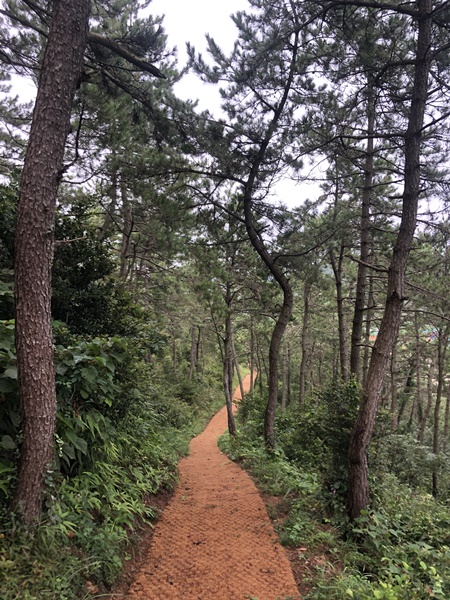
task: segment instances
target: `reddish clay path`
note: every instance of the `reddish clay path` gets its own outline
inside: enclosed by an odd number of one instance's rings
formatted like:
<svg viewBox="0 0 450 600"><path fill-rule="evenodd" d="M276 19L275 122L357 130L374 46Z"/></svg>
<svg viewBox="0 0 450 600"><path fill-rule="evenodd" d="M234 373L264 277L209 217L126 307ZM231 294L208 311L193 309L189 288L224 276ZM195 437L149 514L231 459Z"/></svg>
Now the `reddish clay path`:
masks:
<svg viewBox="0 0 450 600"><path fill-rule="evenodd" d="M255 486L247 474L223 455L217 447L217 440L227 427L226 408L218 412L202 434L191 441L189 456L180 461L180 480L174 495L156 526L148 555L127 596L128 600L242 600L246 599L273 600L299 597L289 562L273 530L264 505ZM244 379L244 389L249 390L250 375ZM241 398L237 390L234 398Z"/></svg>

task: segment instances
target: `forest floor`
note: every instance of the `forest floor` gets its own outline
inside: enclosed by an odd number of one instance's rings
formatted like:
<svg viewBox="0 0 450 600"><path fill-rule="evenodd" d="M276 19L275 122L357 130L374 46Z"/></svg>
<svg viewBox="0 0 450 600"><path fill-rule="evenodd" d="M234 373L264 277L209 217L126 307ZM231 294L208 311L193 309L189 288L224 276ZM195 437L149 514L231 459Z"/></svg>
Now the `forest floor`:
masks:
<svg viewBox="0 0 450 600"><path fill-rule="evenodd" d="M191 442L189 456L180 461L179 469L180 479L172 498L166 506L135 572L129 589L113 596L134 600L258 600L298 599L299 595L288 558L274 531L263 500L250 477L218 450L217 441L227 427L226 407L213 417L204 431ZM250 374L244 380L244 390L249 390ZM238 389L233 397L237 400L241 398Z"/></svg>

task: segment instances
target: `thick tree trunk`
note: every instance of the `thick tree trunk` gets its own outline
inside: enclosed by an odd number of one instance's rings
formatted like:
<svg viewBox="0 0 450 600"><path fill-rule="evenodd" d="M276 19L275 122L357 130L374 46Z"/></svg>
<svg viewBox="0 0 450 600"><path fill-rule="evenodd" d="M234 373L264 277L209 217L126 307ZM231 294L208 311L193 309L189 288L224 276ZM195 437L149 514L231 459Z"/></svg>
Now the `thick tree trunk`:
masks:
<svg viewBox="0 0 450 600"><path fill-rule="evenodd" d="M389 269L386 305L379 332L372 352L366 384L363 391L360 407L351 436L349 454L349 488L348 507L351 518L356 518L369 503L369 494L367 448L371 440L387 365L398 331L404 298L404 283L406 267L412 240L416 225L418 200L420 185L420 151L424 116L428 93L428 80L431 62L432 0L418 0L418 36L411 104L407 129L405 137L405 164L403 202L401 222Z"/></svg>
<svg viewBox="0 0 450 600"><path fill-rule="evenodd" d="M51 319L51 270L53 258L53 239L56 198L62 168L65 145L70 126L71 110L76 87L80 76L87 39L90 0L58 0L53 3L53 11L47 46L45 52L22 177L16 229L15 258L16 340L23 442L20 457L18 481L12 506L19 509L25 521L31 523L39 517L42 502L46 469L52 458L53 438L55 424L56 406Z"/></svg>
<svg viewBox="0 0 450 600"><path fill-rule="evenodd" d="M360 246L360 261L358 265L353 322L352 327L350 361L350 372L358 381L360 374L360 346L362 334L366 295L367 265L369 261L370 223L370 210L374 165L374 140L373 136L375 125L375 97L373 81L369 78L367 89L367 138L366 156L364 170L364 185L362 195L362 200L360 226L361 231Z"/></svg>

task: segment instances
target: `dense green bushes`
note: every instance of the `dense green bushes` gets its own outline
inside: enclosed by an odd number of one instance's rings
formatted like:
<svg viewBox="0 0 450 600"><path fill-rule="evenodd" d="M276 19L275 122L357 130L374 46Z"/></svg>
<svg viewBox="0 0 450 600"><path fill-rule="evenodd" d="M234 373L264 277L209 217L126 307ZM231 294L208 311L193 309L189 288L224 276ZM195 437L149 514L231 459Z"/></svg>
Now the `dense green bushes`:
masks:
<svg viewBox="0 0 450 600"><path fill-rule="evenodd" d="M304 407L292 406L277 415L277 448L273 451L266 451L261 437L264 403L256 394L243 400L239 416L240 428L236 440L224 435L221 446L232 458L241 462L249 469L264 491L283 497L283 512L288 515L278 529L283 544L301 547L300 562L318 553L321 557L310 576L310 592L304 597L316 600L354 599L359 600L425 600L431 597L443 600L450 598L450 519L447 505L437 501L431 496L431 468L438 469L441 479L446 482L448 461L444 454L438 460L428 448L416 443L410 436L386 433L382 413L371 453L373 499L371 508L354 523L350 523L346 515L346 463L349 434L357 407L358 393L356 386L352 382L346 386L336 384L306 402Z"/></svg>
<svg viewBox="0 0 450 600"><path fill-rule="evenodd" d="M178 457L187 451L188 442L222 402L219 387L220 378L213 371L204 374L207 385L201 381L191 382L187 399L185 382L167 374L163 361L154 356L149 360L159 334L147 335L145 326L139 336L128 338L79 338L57 324L56 337L60 343L55 348L57 379L58 405L55 459L47 474L45 505L41 523L33 535L19 526L9 508L15 477L20 439L20 422L17 403L15 363L12 322L2 322L0 326L0 364L3 374L0 378L0 555L0 597L5 600L72 600L89 596L86 584L102 589L112 583L120 571L127 552L127 544L138 535L139 525L156 517L151 497L161 489L171 489L176 479Z"/></svg>

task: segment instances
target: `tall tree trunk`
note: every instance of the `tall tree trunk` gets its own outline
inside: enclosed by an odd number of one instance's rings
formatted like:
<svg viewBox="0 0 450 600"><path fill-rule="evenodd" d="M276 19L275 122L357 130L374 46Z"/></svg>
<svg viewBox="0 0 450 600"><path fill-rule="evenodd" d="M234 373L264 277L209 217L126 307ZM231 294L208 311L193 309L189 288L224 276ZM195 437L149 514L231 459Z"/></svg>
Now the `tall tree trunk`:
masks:
<svg viewBox="0 0 450 600"><path fill-rule="evenodd" d="M120 254L120 278L122 281L126 281L130 269L129 258L129 253L132 231L133 233L133 216L132 205L129 199L128 192L124 181L121 181L120 190L121 188L122 212L123 221L122 226L122 236Z"/></svg>
<svg viewBox="0 0 450 600"><path fill-rule="evenodd" d="M256 188L260 170L273 137L278 127L289 97L297 68L297 60L300 47L300 35L298 29L292 35L290 63L281 97L274 110L271 119L268 123L265 135L253 160L248 178L243 187L243 195L244 217L247 234L254 249L260 257L279 286L283 295L282 306L272 333L269 352L268 399L265 412L264 427L264 438L268 448L273 448L275 444L274 426L278 395L278 354L284 333L292 313L293 303L293 293L288 279L272 255L268 251L261 235L255 226L253 211L253 195Z"/></svg>
<svg viewBox="0 0 450 600"><path fill-rule="evenodd" d="M366 155L364 170L364 185L362 195L362 200L360 226L361 231L360 246L360 261L358 265L354 311L351 339L350 372L358 381L360 373L360 346L362 334L365 305L367 266L369 259L370 221L370 209L374 167L374 148L375 106L376 98L372 78L368 75L367 96L367 138Z"/></svg>
<svg viewBox="0 0 450 600"><path fill-rule="evenodd" d="M427 396L427 403L422 413L418 433L418 438L417 438L420 443L423 443L424 439L424 434L426 425L431 411L433 399L433 383L435 364L435 358L430 362L428 373Z"/></svg>
<svg viewBox="0 0 450 600"><path fill-rule="evenodd" d="M45 472L51 460L56 412L56 401L51 320L51 273L54 243L54 224L57 189L61 177L65 144L69 130L72 105L76 87L80 76L87 39L90 0L58 0L53 3L53 13L41 73L21 182L16 231L15 260L16 340L23 442L21 448L17 488L14 495L13 506L19 509L25 521L30 524L39 517L43 497Z"/></svg>
<svg viewBox="0 0 450 600"><path fill-rule="evenodd" d="M428 92L428 80L432 55L431 47L432 29L432 0L417 0L418 12L417 19L418 35L411 105L404 145L405 163L403 201L401 221L389 269L386 304L378 335L372 352L366 384L363 391L359 411L351 435L349 454L349 490L348 505L350 517L355 519L369 503L369 494L367 448L371 440L388 360L397 335L404 298L404 279L410 249L416 225L418 201L420 186L420 164L422 131Z"/></svg>
<svg viewBox="0 0 450 600"><path fill-rule="evenodd" d="M118 188L118 182L117 173L116 169L114 169L111 176L111 184L109 189L107 193L110 198L109 206L105 210L105 215L103 223L101 227L98 232L98 236L100 240L105 239L112 228L113 225L115 225L114 215L117 208Z"/></svg>
<svg viewBox="0 0 450 600"><path fill-rule="evenodd" d="M440 438L439 434L440 418L440 413L443 387L445 372L444 374L445 359L448 342L448 328L443 329L439 328L438 347L438 381L435 406L434 411L433 438L433 452L437 457L440 452ZM432 474L432 493L435 498L437 498L439 491L438 474L435 468Z"/></svg>
<svg viewBox="0 0 450 600"><path fill-rule="evenodd" d="M305 282L304 287L304 299L303 322L301 341L301 359L300 370L299 393L299 403L301 407L304 403L305 399L305 391L306 375L308 359L309 333L309 329L310 297L312 286L310 282Z"/></svg>
<svg viewBox="0 0 450 600"><path fill-rule="evenodd" d="M413 422L416 416L419 422L419 415L421 415L422 407L422 401L421 394L422 396L421 377L421 354L420 333L417 314L416 312L414 319L415 329L415 357L416 379L416 394L414 398L413 403L411 410L410 421L411 425Z"/></svg>
<svg viewBox="0 0 450 600"><path fill-rule="evenodd" d="M235 366L236 372L238 379L241 395L242 400L243 399L245 394L244 390L243 381L241 374L240 368L236 352L234 339L234 335L232 335L232 345L233 361Z"/></svg>
<svg viewBox="0 0 450 600"><path fill-rule="evenodd" d="M292 371L291 348L289 342L287 345L287 404L290 404L292 396L291 393Z"/></svg>
<svg viewBox="0 0 450 600"><path fill-rule="evenodd" d="M370 338L372 322L372 318L374 311L373 279L373 277L369 276L369 285L368 302L368 306L366 314L365 337L365 341L364 350L362 376L363 374L362 382L364 387L366 383L369 364L370 348Z"/></svg>
<svg viewBox="0 0 450 600"><path fill-rule="evenodd" d="M196 326L192 324L191 329L191 339L190 358L190 362L189 381L193 380L194 373L196 370L196 358L197 354L196 341Z"/></svg>
<svg viewBox="0 0 450 600"><path fill-rule="evenodd" d="M393 433L397 431L398 425L398 376L397 353L397 349L398 335L394 342L391 354L391 430Z"/></svg>
<svg viewBox="0 0 450 600"><path fill-rule="evenodd" d="M250 393L252 393L254 385L254 379L255 359L255 345L254 334L253 321L253 317L251 317L250 326Z"/></svg>
<svg viewBox="0 0 450 600"><path fill-rule="evenodd" d="M233 411L232 397L233 397L232 381L233 375L233 346L232 331L231 308L232 299L231 298L231 286L230 282L227 282L225 300L227 306L227 310L225 322L224 351L224 360L223 379L227 412L229 434L235 436L237 431Z"/></svg>
<svg viewBox="0 0 450 600"><path fill-rule="evenodd" d="M342 243L337 261L333 250L330 246L329 252L329 256L335 279L337 311L338 317L339 348L340 362L340 375L343 382L348 381L348 355L347 332L342 287L342 268L344 253L344 246Z"/></svg>
<svg viewBox="0 0 450 600"><path fill-rule="evenodd" d="M443 451L447 453L448 445L449 430L450 420L450 383L447 383L446 405L445 406L444 426L443 437Z"/></svg>
<svg viewBox="0 0 450 600"><path fill-rule="evenodd" d="M284 346L282 353L282 390L281 407L282 411L285 411L287 403L287 350Z"/></svg>

